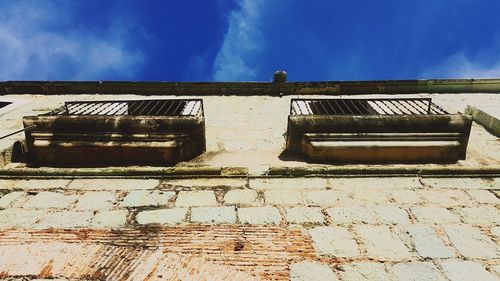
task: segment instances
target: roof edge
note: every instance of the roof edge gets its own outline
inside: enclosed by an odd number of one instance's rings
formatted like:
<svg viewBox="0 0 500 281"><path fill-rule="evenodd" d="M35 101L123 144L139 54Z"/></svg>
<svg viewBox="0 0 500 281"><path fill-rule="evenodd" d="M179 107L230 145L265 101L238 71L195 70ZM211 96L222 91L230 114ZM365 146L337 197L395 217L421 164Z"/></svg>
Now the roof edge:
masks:
<svg viewBox="0 0 500 281"><path fill-rule="evenodd" d="M346 95L369 94L400 94L433 93L500 93L500 77L490 79L440 79L418 80L384 80L362 81L322 81L300 82L143 82L121 81L12 81L0 82L0 95L17 94L41 94L45 95L88 94L108 94L113 95L130 94L153 95L184 95L189 96L234 95L238 96L261 95L279 96L286 95Z"/></svg>

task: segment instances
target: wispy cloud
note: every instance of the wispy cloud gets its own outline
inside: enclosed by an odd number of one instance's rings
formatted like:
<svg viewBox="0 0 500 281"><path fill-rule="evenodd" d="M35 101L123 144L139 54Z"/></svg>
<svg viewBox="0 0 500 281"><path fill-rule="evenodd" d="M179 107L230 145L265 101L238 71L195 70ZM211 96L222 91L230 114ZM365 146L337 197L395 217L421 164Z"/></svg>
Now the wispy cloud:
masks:
<svg viewBox="0 0 500 281"><path fill-rule="evenodd" d="M230 13L229 18L229 25L221 47L216 56L213 68L213 79L217 81L227 81L250 80L254 79L258 77L259 66L256 61L259 53L264 47L265 42L259 27L259 20L263 7L270 1L258 0L240 0L239 5L239 9Z"/></svg>
<svg viewBox="0 0 500 281"><path fill-rule="evenodd" d="M462 53L458 53L451 56L440 65L431 69L429 69L422 74L422 78L496 78L500 77L500 57L492 58L487 62L476 59L476 60L467 58L467 56Z"/></svg>
<svg viewBox="0 0 500 281"><path fill-rule="evenodd" d="M12 1L7 3L3 2L0 6L3 15L0 21L0 80L82 80L121 79L131 78L144 61L142 53L137 49L130 47L127 39L130 32L129 24L117 18L111 21L109 25L98 31L79 29L79 24L70 19L74 8L69 1Z"/></svg>

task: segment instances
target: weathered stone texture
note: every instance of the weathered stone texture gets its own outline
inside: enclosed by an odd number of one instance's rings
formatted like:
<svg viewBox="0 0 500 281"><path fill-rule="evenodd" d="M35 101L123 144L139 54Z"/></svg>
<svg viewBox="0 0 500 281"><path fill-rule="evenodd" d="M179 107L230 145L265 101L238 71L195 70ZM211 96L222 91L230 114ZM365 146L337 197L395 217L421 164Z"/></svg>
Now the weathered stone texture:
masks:
<svg viewBox="0 0 500 281"><path fill-rule="evenodd" d="M465 223L473 225L477 225L496 226L500 225L500 210L495 207L491 206L479 206L477 207L471 207L457 208L456 210L457 212Z"/></svg>
<svg viewBox="0 0 500 281"><path fill-rule="evenodd" d="M388 226L359 225L355 225L354 229L361 238L367 251L368 257L369 257L381 260L395 261L404 260L412 257L412 256L408 249L400 239L400 238L393 233L391 231Z"/></svg>
<svg viewBox="0 0 500 281"><path fill-rule="evenodd" d="M216 199L215 195L213 191L180 191L177 198L176 202L176 206L179 207L202 206L213 206L217 205Z"/></svg>
<svg viewBox="0 0 500 281"><path fill-rule="evenodd" d="M418 225L413 225L407 228L408 233L411 237L412 240L419 255L425 258L433 258L431 259L455 257L453 249L446 245L442 239L438 235L432 227L428 225L416 224Z"/></svg>
<svg viewBox="0 0 500 281"><path fill-rule="evenodd" d="M139 212L136 217L137 223L142 225L143 224L160 224L173 225L178 224L182 222L186 219L187 211L189 211L185 208L174 208L170 209L165 209L145 211Z"/></svg>
<svg viewBox="0 0 500 281"><path fill-rule="evenodd" d="M498 258L498 249L495 243L478 229L469 225L460 225L444 225L443 227L451 242L461 255L467 258L487 259L490 258Z"/></svg>
<svg viewBox="0 0 500 281"><path fill-rule="evenodd" d="M417 221L422 223L433 224L452 223L456 223L460 222L460 218L445 208L439 207L414 207L410 209Z"/></svg>
<svg viewBox="0 0 500 281"><path fill-rule="evenodd" d="M426 190L420 190L419 192L424 199L429 203L436 204L440 206L451 206L466 205L472 203L470 196L462 190L447 189L443 190L433 189L428 189Z"/></svg>
<svg viewBox="0 0 500 281"><path fill-rule="evenodd" d="M376 216L381 223L386 224L409 224L410 222L407 212L403 209L398 207L392 206L377 206L373 208L375 212Z"/></svg>
<svg viewBox="0 0 500 281"><path fill-rule="evenodd" d="M343 281L393 281L395 280L392 274L388 273L384 264L376 262L354 262L356 263L345 264L341 266L342 268L341 275Z"/></svg>
<svg viewBox="0 0 500 281"><path fill-rule="evenodd" d="M249 183L251 189L260 190L272 189L276 189L284 191L306 189L324 189L328 184L327 180L323 178L256 178L254 179L250 179Z"/></svg>
<svg viewBox="0 0 500 281"><path fill-rule="evenodd" d="M290 266L290 280L293 281L335 281L339 279L337 277L330 267L326 264L317 262L309 261L305 261L303 262L295 263Z"/></svg>
<svg viewBox="0 0 500 281"><path fill-rule="evenodd" d="M124 227L127 221L128 211L126 210L116 210L112 211L101 211L96 213L90 224L94 228L117 228Z"/></svg>
<svg viewBox="0 0 500 281"><path fill-rule="evenodd" d="M480 263L472 261L454 260L445 260L440 263L447 278L452 281L461 281L465 280L470 281L497 281L500 279L492 273L488 272Z"/></svg>
<svg viewBox="0 0 500 281"><path fill-rule="evenodd" d="M303 199L301 191L293 190L286 191L280 190L267 190L264 194L264 200L266 204L277 205L284 205L288 206L293 205L303 204Z"/></svg>
<svg viewBox="0 0 500 281"><path fill-rule="evenodd" d="M191 209L191 221L195 223L217 224L230 223L236 223L236 212L234 207L228 206L223 207L199 207Z"/></svg>
<svg viewBox="0 0 500 281"><path fill-rule="evenodd" d="M281 220L281 216L277 208L273 207L250 207L246 208L238 208L238 217L240 222L244 224L280 224Z"/></svg>
<svg viewBox="0 0 500 281"><path fill-rule="evenodd" d="M128 193L124 198L122 204L125 207L131 207L154 206L163 206L168 204L170 199L175 196L175 192L171 191L151 190L136 190Z"/></svg>
<svg viewBox="0 0 500 281"><path fill-rule="evenodd" d="M258 204L257 193L257 191L248 189L233 189L235 190L230 190L225 194L224 199L224 203L227 204L253 205Z"/></svg>
<svg viewBox="0 0 500 281"><path fill-rule="evenodd" d="M467 192L473 199L475 201L478 203L493 204L500 204L500 199L496 197L493 193L488 190L467 190Z"/></svg>
<svg viewBox="0 0 500 281"><path fill-rule="evenodd" d="M362 223L366 223L373 224L377 223L376 215L372 208L367 206L359 205L350 205L352 206L335 207L327 209L327 214L331 217L333 224L343 224Z"/></svg>
<svg viewBox="0 0 500 281"><path fill-rule="evenodd" d="M327 207L332 206L337 203L341 200L347 200L348 196L347 192L340 191L336 190L320 190L316 191L305 191L305 199L307 203L312 205L319 206L325 206Z"/></svg>
<svg viewBox="0 0 500 281"><path fill-rule="evenodd" d="M73 203L77 201L77 196L73 195L66 195L62 193L46 191L43 191L28 199L28 201L23 204L22 207L28 209L44 209L55 208L62 209L69 208Z"/></svg>
<svg viewBox="0 0 500 281"><path fill-rule="evenodd" d="M11 193L4 194L0 199L0 209L4 209L8 208L17 200L27 195L26 194L25 192L9 192Z"/></svg>
<svg viewBox="0 0 500 281"><path fill-rule="evenodd" d="M434 264L430 262L413 262L409 263L399 263L393 266L392 269L399 281L426 281L430 280L437 281L447 281L446 279Z"/></svg>
<svg viewBox="0 0 500 281"><path fill-rule="evenodd" d="M90 226L90 222L93 216L93 213L89 211L59 211L51 213L47 213L43 216L39 222L34 225L34 228L38 229L59 228L87 228Z"/></svg>
<svg viewBox="0 0 500 281"><path fill-rule="evenodd" d="M285 212L286 214L286 219L289 223L298 224L321 224L325 222L324 216L320 207L294 207L292 208L287 208Z"/></svg>
<svg viewBox="0 0 500 281"><path fill-rule="evenodd" d="M354 238L354 235L345 228L339 227L321 226L309 230L310 235L313 243L314 248L319 255L323 255L331 257L358 257L360 254L359 248Z"/></svg>
<svg viewBox="0 0 500 281"><path fill-rule="evenodd" d="M75 208L77 210L104 210L113 208L115 203L116 203L117 197L115 193L107 191L96 191L94 192L88 192L78 197L78 201Z"/></svg>
<svg viewBox="0 0 500 281"><path fill-rule="evenodd" d="M150 179L75 179L70 182L68 186L69 189L82 190L94 190L98 191L109 190L127 190L148 189L152 189L158 186L159 182L158 180Z"/></svg>

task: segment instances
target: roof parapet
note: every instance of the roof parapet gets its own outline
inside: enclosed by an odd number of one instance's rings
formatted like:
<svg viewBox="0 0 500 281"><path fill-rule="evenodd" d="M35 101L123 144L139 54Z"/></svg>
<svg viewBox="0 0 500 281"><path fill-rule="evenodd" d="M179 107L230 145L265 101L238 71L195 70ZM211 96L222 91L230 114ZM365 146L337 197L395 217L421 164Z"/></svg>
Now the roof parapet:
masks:
<svg viewBox="0 0 500 281"><path fill-rule="evenodd" d="M276 71L272 82L140 82L118 81L12 81L0 82L0 95L17 94L42 94L46 95L77 94L104 94L117 95L126 94L159 95L209 96L232 95L243 96L262 95L276 96L291 95L348 95L371 94L404 94L427 93L500 93L500 78L490 79L441 79L419 80L385 80L363 81L322 81L300 82L287 82L287 75L285 71Z"/></svg>

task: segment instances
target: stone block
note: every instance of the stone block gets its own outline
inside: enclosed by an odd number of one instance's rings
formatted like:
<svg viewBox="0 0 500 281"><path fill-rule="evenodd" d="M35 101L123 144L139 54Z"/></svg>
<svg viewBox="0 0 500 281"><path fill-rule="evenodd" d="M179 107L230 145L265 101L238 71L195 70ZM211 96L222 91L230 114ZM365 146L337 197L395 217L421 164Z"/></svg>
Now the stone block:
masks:
<svg viewBox="0 0 500 281"><path fill-rule="evenodd" d="M219 188L223 187L228 188L244 188L247 183L247 179L241 178L243 179L237 178L205 178L201 179L193 178L187 179L171 179L163 180L161 184L162 186L174 188L191 188L189 189L196 188Z"/></svg>
<svg viewBox="0 0 500 281"><path fill-rule="evenodd" d="M359 201L357 200L365 201L369 203L389 203L391 199L391 195L389 191L387 189L375 188L362 188L360 189L354 189L354 191L352 195L354 200Z"/></svg>
<svg viewBox="0 0 500 281"><path fill-rule="evenodd" d="M430 224L454 223L460 223L460 218L445 208L437 207L412 207L411 210L418 222Z"/></svg>
<svg viewBox="0 0 500 281"><path fill-rule="evenodd" d="M46 209L53 208L62 209L69 208L73 203L77 201L77 196L73 195L67 195L57 192L43 191L28 199L22 206L23 208L30 209Z"/></svg>
<svg viewBox="0 0 500 281"><path fill-rule="evenodd" d="M86 192L85 194L78 196L78 201L75 208L77 210L105 210L113 208L113 207L116 202L116 194L112 192L106 191L98 191L94 192Z"/></svg>
<svg viewBox="0 0 500 281"><path fill-rule="evenodd" d="M424 258L430 258L434 259L441 258L449 258L455 256L453 249L446 245L436 232L431 226L427 225L417 224L419 225L413 225L407 228L407 230L419 255Z"/></svg>
<svg viewBox="0 0 500 281"><path fill-rule="evenodd" d="M439 270L433 263L429 262L411 262L409 263L399 263L393 266L392 265L392 270L397 277L399 281L426 281L430 280L437 281L446 281L446 279Z"/></svg>
<svg viewBox="0 0 500 281"><path fill-rule="evenodd" d="M26 194L25 192L21 192L15 191L16 192L11 192L3 195L0 199L0 209L5 209L10 207L13 203L21 198L22 198L27 195Z"/></svg>
<svg viewBox="0 0 500 281"><path fill-rule="evenodd" d="M68 185L69 189L80 190L94 190L98 191L109 190L134 190L149 189L153 189L159 185L159 181L154 179L76 179L71 181Z"/></svg>
<svg viewBox="0 0 500 281"><path fill-rule="evenodd" d="M497 246L494 242L477 228L467 225L451 224L449 225L444 225L443 227L448 237L452 244L458 251L462 255L467 258L484 259L490 259L499 257Z"/></svg>
<svg viewBox="0 0 500 281"><path fill-rule="evenodd" d="M338 280L337 276L327 264L313 261L304 261L290 265L290 280L293 281L334 281Z"/></svg>
<svg viewBox="0 0 500 281"><path fill-rule="evenodd" d="M224 199L224 203L227 204L254 205L258 204L257 195L257 191L248 189L232 189L234 190L230 190L225 194Z"/></svg>
<svg viewBox="0 0 500 281"><path fill-rule="evenodd" d="M345 201L348 200L348 193L343 191L333 190L316 190L312 191L305 191L305 199L308 204L318 206L324 206L328 207L336 204L341 201Z"/></svg>
<svg viewBox="0 0 500 281"><path fill-rule="evenodd" d="M65 189L71 181L67 180L58 179L54 180L38 179L31 179L29 180L0 180L0 185L1 189L20 189L24 190L55 189Z"/></svg>
<svg viewBox="0 0 500 281"><path fill-rule="evenodd" d="M341 275L342 276L341 280L346 281L383 281L394 280L393 276L387 272L385 265L381 263L371 262L357 262L353 263L347 264L342 264L341 267L342 268Z"/></svg>
<svg viewBox="0 0 500 281"><path fill-rule="evenodd" d="M467 205L473 203L469 195L462 190L450 189L429 189L425 190L420 190L419 192L424 199L428 202L433 204L437 204L440 206L446 206L444 207L452 206Z"/></svg>
<svg viewBox="0 0 500 281"><path fill-rule="evenodd" d="M286 208L286 219L289 223L298 224L322 224L325 222L323 214L320 207L294 207L292 208Z"/></svg>
<svg viewBox="0 0 500 281"><path fill-rule="evenodd" d="M391 190L390 192L395 201L395 202L405 204L420 204L424 202L423 198L420 195L416 190L410 189L394 189L396 190Z"/></svg>
<svg viewBox="0 0 500 281"><path fill-rule="evenodd" d="M93 212L87 211L59 211L52 213L47 213L43 216L39 222L34 225L35 230L36 229L61 228L86 228L90 227L90 222L93 216Z"/></svg>
<svg viewBox="0 0 500 281"><path fill-rule="evenodd" d="M422 178L422 182L426 185L430 186L434 188L445 188L466 189L485 189L494 188L495 182L494 180L486 178L460 178Z"/></svg>
<svg viewBox="0 0 500 281"><path fill-rule="evenodd" d="M246 208L238 208L238 215L239 221L243 224L254 224L258 225L265 224L280 224L281 220L281 216L277 208L273 207L250 207Z"/></svg>
<svg viewBox="0 0 500 281"><path fill-rule="evenodd" d="M419 179L416 177L361 177L357 178L331 178L330 182L335 189L357 189L370 188L379 189L377 188L386 189L401 188L405 189L416 188L420 188L421 186Z"/></svg>
<svg viewBox="0 0 500 281"><path fill-rule="evenodd" d="M493 193L488 190L467 190L467 193L472 197L475 202L485 204L500 204L500 199L496 197Z"/></svg>
<svg viewBox="0 0 500 281"><path fill-rule="evenodd" d="M477 207L471 207L459 208L455 209L465 223L473 225L496 226L500 225L500 210L495 207L491 206L479 206Z"/></svg>
<svg viewBox="0 0 500 281"><path fill-rule="evenodd" d="M236 214L235 207L231 206L227 206L223 207L199 207L191 209L191 222L198 223L210 224L214 224L235 223L236 221Z"/></svg>
<svg viewBox="0 0 500 281"><path fill-rule="evenodd" d="M321 178L253 178L249 180L249 185L251 189L260 190L272 189L276 189L287 192L291 190L314 189L325 189L328 185L327 179Z"/></svg>
<svg viewBox="0 0 500 281"><path fill-rule="evenodd" d="M90 224L91 227L96 228L104 228L102 229L111 228L117 228L124 227L127 221L128 211L126 210L115 210L111 211L101 211L96 213Z"/></svg>
<svg viewBox="0 0 500 281"><path fill-rule="evenodd" d="M500 279L493 274L489 272L479 263L474 261L452 260L446 260L439 262L442 268L445 275L452 281L460 281L464 280L473 281L497 281Z"/></svg>
<svg viewBox="0 0 500 281"><path fill-rule="evenodd" d="M132 207L155 206L164 206L168 204L170 199L175 196L175 192L171 191L153 190L135 190L128 193L123 199L122 206L127 207Z"/></svg>
<svg viewBox="0 0 500 281"><path fill-rule="evenodd" d="M264 194L264 200L266 204L279 205L291 206L292 205L303 204L304 202L301 191L293 190L288 191L284 192L283 190L266 190Z"/></svg>
<svg viewBox="0 0 500 281"><path fill-rule="evenodd" d="M36 223L46 215L46 210L30 210L14 208L10 208L5 210L0 210L0 229L15 228L32 228L35 223Z"/></svg>
<svg viewBox="0 0 500 281"><path fill-rule="evenodd" d="M359 257L360 253L359 248L354 238L354 235L349 232L346 228L341 227L321 226L309 230L309 234L312 240L314 248L319 255L328 256L334 258L343 257L350 258L355 257Z"/></svg>
<svg viewBox="0 0 500 281"><path fill-rule="evenodd" d="M361 205L352 205L350 206L338 207L328 208L327 211L328 215L331 217L333 224L342 224L363 223L376 224L377 222L376 215L372 207L369 207Z"/></svg>
<svg viewBox="0 0 500 281"><path fill-rule="evenodd" d="M217 205L216 199L215 195L213 191L180 191L177 198L176 202L176 206L179 207L202 206L213 206Z"/></svg>
<svg viewBox="0 0 500 281"><path fill-rule="evenodd" d="M145 211L139 212L136 217L137 223L140 224L160 224L173 225L181 223L185 220L187 213L187 208L173 208L171 209L165 209Z"/></svg>
<svg viewBox="0 0 500 281"><path fill-rule="evenodd" d="M392 232L389 227L385 226L361 225L356 225L353 227L363 242L367 251L368 257L381 260L394 261L406 260L412 256L408 249L399 237Z"/></svg>
<svg viewBox="0 0 500 281"><path fill-rule="evenodd" d="M409 224L410 222L407 212L403 209L398 207L392 206L375 206L373 209L376 215L376 218L381 222L379 223L388 224Z"/></svg>

